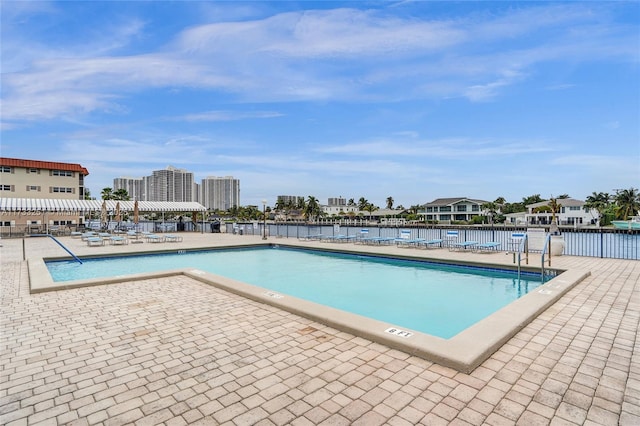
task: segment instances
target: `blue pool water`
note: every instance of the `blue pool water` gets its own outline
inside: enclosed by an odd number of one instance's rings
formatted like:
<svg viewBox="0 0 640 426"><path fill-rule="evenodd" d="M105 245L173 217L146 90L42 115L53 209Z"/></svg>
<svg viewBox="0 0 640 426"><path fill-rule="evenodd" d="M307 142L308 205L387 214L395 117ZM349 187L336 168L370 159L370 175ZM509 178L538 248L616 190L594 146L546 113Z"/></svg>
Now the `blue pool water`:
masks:
<svg viewBox="0 0 640 426"><path fill-rule="evenodd" d="M402 327L445 338L453 336L542 284L539 275L523 275L519 280L515 273L510 271L438 264L419 261L276 247L272 248L232 249L191 252L179 254L164 254L88 259L82 264L72 261L51 261L46 264L55 282L114 276L181 268L195 268L324 305L383 321L397 327Z"/></svg>

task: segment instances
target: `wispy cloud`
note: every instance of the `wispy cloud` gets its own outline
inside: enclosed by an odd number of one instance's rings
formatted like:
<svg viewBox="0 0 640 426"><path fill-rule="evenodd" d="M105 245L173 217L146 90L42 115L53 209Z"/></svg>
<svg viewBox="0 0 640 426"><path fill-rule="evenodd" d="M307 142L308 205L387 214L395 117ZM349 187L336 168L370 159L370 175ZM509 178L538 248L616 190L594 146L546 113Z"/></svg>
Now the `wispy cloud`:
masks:
<svg viewBox="0 0 640 426"><path fill-rule="evenodd" d="M437 140L416 139L408 140L379 140L353 143L317 148L317 152L325 154L344 154L361 156L369 158L379 156L388 157L391 152L394 156L411 157L420 157L431 158L435 157L452 159L499 156L499 157L558 151L558 148L542 141L522 141L474 140L466 138L453 138Z"/></svg>
<svg viewBox="0 0 640 426"><path fill-rule="evenodd" d="M205 122L228 121L233 121L249 119L264 119L281 117L285 114L273 111L208 111L206 112L198 113L175 117L173 120L183 120L189 122Z"/></svg>
<svg viewBox="0 0 640 426"><path fill-rule="evenodd" d="M207 24L185 29L166 45L143 53L115 55L118 50L143 34L146 23L137 19L130 19L105 32L110 37L83 44L77 42L71 50L41 55L49 46L41 45L32 53L30 63L22 57L20 69L3 77L3 120L29 120L100 111L117 111L116 102L133 94L156 88L193 87L234 94L242 101L350 100L387 99L390 91L396 96L420 98L424 96L465 97L472 101L486 101L498 95L509 87L527 80L532 68L541 63L560 60L591 61L604 57L638 58L628 41L637 35L623 28L603 29L599 16L582 5L521 7L498 15L472 15L455 20L403 18L378 10L338 9L280 13L260 19ZM570 24L585 30L594 26L603 34L600 38L579 37L563 27ZM17 46L10 33L3 33L3 45ZM34 47L21 38L20 44L27 52ZM499 48L492 48L490 43L500 43Z"/></svg>

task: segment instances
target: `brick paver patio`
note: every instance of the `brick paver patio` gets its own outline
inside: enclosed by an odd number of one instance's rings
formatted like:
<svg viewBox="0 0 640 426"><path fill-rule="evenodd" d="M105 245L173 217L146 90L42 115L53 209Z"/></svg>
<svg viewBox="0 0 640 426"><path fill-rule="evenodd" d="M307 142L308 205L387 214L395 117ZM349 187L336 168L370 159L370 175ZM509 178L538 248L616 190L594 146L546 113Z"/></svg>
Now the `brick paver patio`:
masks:
<svg viewBox="0 0 640 426"><path fill-rule="evenodd" d="M233 295L182 276L29 295L27 265L23 258L65 255L50 239L35 238L23 239L1 240L0 359L0 425L162 424L171 425L203 424L264 425L382 425L444 424L471 425L640 425L640 343L637 337L640 318L640 262L563 256L553 259L557 268L586 268L593 273L509 341L471 374L464 374L262 304ZM218 234L189 234L180 245L190 247L259 242L259 237ZM66 236L62 242L78 254L151 249L151 243L123 247L88 247ZM449 253L445 250L429 250L428 256L482 259L507 264L510 256Z"/></svg>

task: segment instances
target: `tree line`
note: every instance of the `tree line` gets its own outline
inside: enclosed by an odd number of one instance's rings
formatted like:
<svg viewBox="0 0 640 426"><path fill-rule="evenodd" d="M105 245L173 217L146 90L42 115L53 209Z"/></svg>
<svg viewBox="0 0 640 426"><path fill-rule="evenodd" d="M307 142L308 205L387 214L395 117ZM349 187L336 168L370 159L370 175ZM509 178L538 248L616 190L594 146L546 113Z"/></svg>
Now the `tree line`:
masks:
<svg viewBox="0 0 640 426"><path fill-rule="evenodd" d="M620 219L625 220L636 215L640 212L640 191L634 187L627 189L619 189L613 194L602 192L594 192L586 197L584 207L588 209L595 209L598 213L598 220L601 225L607 225L612 220ZM298 197L294 200L285 201L278 199L273 209L268 206L261 211L258 206L235 206L225 211L215 211L221 216L228 216L245 220L259 220L275 211L286 216L294 212L302 216L307 220L316 220L325 216L320 203L316 197L311 195L306 198ZM539 207L536 212L549 212L554 216L560 212L563 199L570 198L568 194L563 194L556 197L552 196L548 199L544 199L538 194L523 197L521 202L508 203L503 196L491 202L484 203L481 207L493 223L502 223L506 219L506 215L512 213L525 212L527 205L548 201L547 205ZM362 197L356 202L355 198L350 198L345 205L356 208L361 212L367 212L369 216L381 208ZM130 197L126 189L113 190L107 187L102 190L101 195L102 200L110 200L129 201ZM413 205L407 209L400 205L394 210L403 211L408 211L405 215L408 220L416 220L421 209L422 205ZM393 197L389 195L386 199L385 208L390 210L394 209L394 201ZM86 193L90 197L88 189Z"/></svg>

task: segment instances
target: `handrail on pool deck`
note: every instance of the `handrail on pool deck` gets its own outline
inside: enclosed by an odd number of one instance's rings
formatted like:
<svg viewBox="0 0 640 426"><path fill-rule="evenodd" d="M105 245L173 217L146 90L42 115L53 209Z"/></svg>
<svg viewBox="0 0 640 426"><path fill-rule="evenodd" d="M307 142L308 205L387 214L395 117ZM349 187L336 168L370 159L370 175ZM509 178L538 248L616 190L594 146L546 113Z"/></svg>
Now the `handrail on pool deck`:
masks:
<svg viewBox="0 0 640 426"><path fill-rule="evenodd" d="M541 263L542 279L544 282L544 273L545 269L544 265L545 261L545 256L546 255L548 250L548 262L550 267L551 265L551 233L547 233L541 256Z"/></svg>
<svg viewBox="0 0 640 426"><path fill-rule="evenodd" d="M60 246L78 262L83 265L83 262L65 246L58 240L53 236L50 234L32 234L29 236L36 237L49 237L53 240ZM24 250L24 237L23 239L23 252Z"/></svg>
<svg viewBox="0 0 640 426"><path fill-rule="evenodd" d="M526 259L526 264L528 264L528 234L525 232L522 239L519 244L518 249L517 261L518 269L518 279L520 279L521 273L521 256L523 252L526 254L525 261Z"/></svg>

